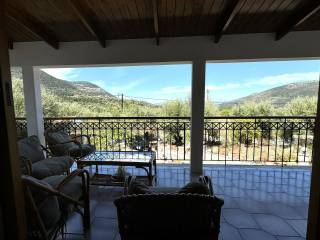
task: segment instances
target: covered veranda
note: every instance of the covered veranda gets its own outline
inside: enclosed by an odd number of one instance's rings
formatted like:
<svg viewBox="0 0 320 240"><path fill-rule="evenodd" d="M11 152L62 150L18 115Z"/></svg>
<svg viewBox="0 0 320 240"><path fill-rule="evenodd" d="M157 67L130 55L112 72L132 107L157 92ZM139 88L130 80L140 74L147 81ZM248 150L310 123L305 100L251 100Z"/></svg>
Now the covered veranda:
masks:
<svg viewBox="0 0 320 240"><path fill-rule="evenodd" d="M310 197L307 239L318 239L319 207L320 203L319 184L320 171L318 158L320 153L319 140L319 119L316 120L312 176L308 169L287 169L256 167L220 167L212 168L202 167L205 82L205 67L207 62L307 59L319 58L320 52L319 39L319 4L302 1L295 1L291 4L279 0L277 6L249 1L226 1L218 7L210 1L203 1L202 5L195 1L189 6L190 12L183 10L179 13L179 4L164 9L161 1L150 1L150 3L136 3L140 7L139 21L132 14L130 22L123 19L109 19L111 28L107 28L103 21L103 11L117 13L113 5L99 6L100 12L93 7L98 7L98 3L88 7L84 2L68 1L70 5L49 2L38 5L34 2L10 1L5 8L1 7L1 96L1 137L4 141L4 150L1 164L2 190L1 196L6 196L1 202L3 223L5 236L11 239L24 239L25 226L16 140L16 135L9 70L9 66L18 66L22 68L23 75L28 135L37 135L43 141L44 132L40 90L39 68L154 64L169 63L192 63L191 159L190 166L166 169L165 166L159 169L159 184L181 186L192 176L204 174L212 176L216 194L224 197L226 203L222 221L222 239L254 239L255 234L265 233L265 237L284 239L288 237L304 238L307 215L306 205L309 199L309 185L302 185L312 179ZM115 188L108 189L97 188L93 196L94 211L91 238L96 239L104 237L117 238L115 215L114 209L111 205L111 200L120 194L120 190ZM256 19L273 17L269 23L253 24L252 16ZM132 25L142 31L127 33ZM200 19L198 25L186 24ZM281 231L276 229L277 224L282 225ZM170 30L170 21L176 25ZM127 8L133 7L128 3L124 3ZM118 20L123 27L117 28ZM55 11L61 11L62 15L57 15ZM276 209L287 209L276 213ZM84 237L76 235L75 239ZM206 27L201 23L209 23ZM184 15L180 20L179 14Z"/></svg>

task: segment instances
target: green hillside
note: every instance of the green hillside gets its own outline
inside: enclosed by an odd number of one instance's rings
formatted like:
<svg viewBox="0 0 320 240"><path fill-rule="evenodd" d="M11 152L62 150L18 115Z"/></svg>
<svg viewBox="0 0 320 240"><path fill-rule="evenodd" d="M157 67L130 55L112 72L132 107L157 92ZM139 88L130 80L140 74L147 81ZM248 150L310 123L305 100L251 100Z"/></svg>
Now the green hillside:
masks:
<svg viewBox="0 0 320 240"><path fill-rule="evenodd" d="M246 102L263 102L268 101L276 107L283 107L289 102L298 97L317 97L317 94L319 85L319 81L313 80L315 81L307 81L289 84L278 87L272 88L268 90L250 95L245 97L221 104L220 107L225 108L232 107L236 105L245 103Z"/></svg>
<svg viewBox="0 0 320 240"><path fill-rule="evenodd" d="M90 116L94 117L99 116L143 116L148 115L153 116L157 114L160 108L160 107L143 101L129 100L123 100L123 108L121 100L94 84L84 81L72 82L58 79L42 71L40 73L41 91L43 102L44 113L46 117L69 116ZM13 81L13 86L15 106L16 116L20 117L25 116L24 109L22 74L19 68L13 68L11 72Z"/></svg>
<svg viewBox="0 0 320 240"><path fill-rule="evenodd" d="M160 105L155 105L144 101L126 100L122 101L98 86L88 82L71 82L55 78L42 71L40 74L42 100L44 115L46 117L147 117L151 116L186 117L191 115L190 102L190 98L172 100L164 102ZM311 116L315 115L317 106L317 97L318 81L306 81L308 82L294 83L274 88L226 103L217 105L208 98L205 105L205 116L274 116L278 115L299 116ZM24 117L25 113L22 74L18 68L12 68L12 78L13 90L15 113L16 117Z"/></svg>
<svg viewBox="0 0 320 240"><path fill-rule="evenodd" d="M77 98L80 96L88 97L86 96L95 97L111 98L115 99L115 97L111 94L107 92L103 89L94 84L88 82L82 81L78 81L72 82L59 79L56 78L42 71L40 73L41 84L52 93L58 96L67 97L73 97Z"/></svg>

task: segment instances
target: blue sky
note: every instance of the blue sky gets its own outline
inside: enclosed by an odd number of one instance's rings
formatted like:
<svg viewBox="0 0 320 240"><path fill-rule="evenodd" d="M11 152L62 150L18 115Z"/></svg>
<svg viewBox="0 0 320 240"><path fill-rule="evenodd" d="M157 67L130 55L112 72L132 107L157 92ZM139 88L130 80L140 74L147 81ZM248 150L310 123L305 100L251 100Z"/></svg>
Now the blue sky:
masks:
<svg viewBox="0 0 320 240"><path fill-rule="evenodd" d="M87 81L97 85L114 95L123 94L129 98L133 97L140 98L155 103L160 103L166 100L189 97L191 93L191 64L179 64L177 65L158 65L136 66L106 67L76 68L43 69L48 73L60 79L71 81ZM266 62L226 63L209 63L206 67L206 89L208 90L210 98L217 102L228 101L254 93L266 90L275 87L290 83L311 80L319 80L320 60L309 60L307 61L288 61Z"/></svg>

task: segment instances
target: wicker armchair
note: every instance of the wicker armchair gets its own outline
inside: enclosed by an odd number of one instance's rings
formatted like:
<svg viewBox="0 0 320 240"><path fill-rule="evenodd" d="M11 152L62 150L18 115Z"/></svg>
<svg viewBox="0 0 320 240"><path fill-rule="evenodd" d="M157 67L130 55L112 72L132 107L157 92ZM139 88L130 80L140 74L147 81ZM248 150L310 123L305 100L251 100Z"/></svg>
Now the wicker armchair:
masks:
<svg viewBox="0 0 320 240"><path fill-rule="evenodd" d="M61 175L65 173L69 173L74 160L71 156L65 156L51 157L50 154L44 154L44 151L49 151L41 145L39 140L37 136L31 136L26 138L25 138L18 141L18 145L21 162L21 169L23 174L32 176L38 179L42 179L50 176L57 175Z"/></svg>
<svg viewBox="0 0 320 240"><path fill-rule="evenodd" d="M173 193L171 188L169 193L156 193L125 195L114 201L117 208L119 232L122 240L139 239L196 239L209 240L218 239L220 228L220 222L221 208L223 204L223 200L210 195L183 193ZM206 184L211 184L210 178L206 177L200 179Z"/></svg>
<svg viewBox="0 0 320 240"><path fill-rule="evenodd" d="M89 136L84 134L78 135L70 135L61 130L52 130L48 129L45 133L45 137L48 147L54 156L68 155L76 159L79 159L94 152L95 150L95 146L91 144Z"/></svg>
<svg viewBox="0 0 320 240"><path fill-rule="evenodd" d="M54 176L39 180L27 175L22 175L22 181L24 186L28 229L28 239L50 240L56 238L60 232L62 233L64 238L64 227L68 218L72 212L76 211L82 215L83 219L83 224L84 230L88 230L90 226L89 186L89 173L85 170L77 170L66 176Z"/></svg>

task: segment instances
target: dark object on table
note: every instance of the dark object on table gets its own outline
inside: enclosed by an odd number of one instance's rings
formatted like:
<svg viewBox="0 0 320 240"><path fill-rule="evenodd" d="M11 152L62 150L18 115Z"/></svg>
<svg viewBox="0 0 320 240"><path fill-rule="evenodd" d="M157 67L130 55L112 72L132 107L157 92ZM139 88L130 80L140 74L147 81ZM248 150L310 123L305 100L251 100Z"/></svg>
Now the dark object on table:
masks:
<svg viewBox="0 0 320 240"><path fill-rule="evenodd" d="M157 191L157 187L150 187L145 194L139 194L125 195L114 201L115 205L117 206L119 231L122 239L200 239L204 240L209 239L218 239L220 228L220 222L221 208L223 204L223 200L213 196L211 181L209 177L201 177L200 182L207 187L210 194L207 195L203 194L179 193L179 188L161 188L161 192ZM129 177L128 181L132 181L133 178ZM131 183L127 182L127 188Z"/></svg>
<svg viewBox="0 0 320 240"><path fill-rule="evenodd" d="M76 159L79 159L88 155L94 152L95 150L95 146L90 143L90 137L87 135L78 135L72 136L68 134L63 131L57 131L47 130L45 134L46 141L49 148L53 155L58 156L67 155L71 156ZM84 139L86 139L86 145L84 140Z"/></svg>
<svg viewBox="0 0 320 240"><path fill-rule="evenodd" d="M81 213L83 220L83 224L84 230L88 230L90 226L89 180L89 173L85 170L77 170L68 175L53 176L40 180L34 178L30 176L24 175L22 177L25 195L28 233L28 239L36 239L47 240L55 239L59 233L64 234L64 227L67 220L74 211Z"/></svg>
<svg viewBox="0 0 320 240"><path fill-rule="evenodd" d="M47 149L41 145L39 140L37 136L31 136L18 141L18 146L20 155L21 163L21 170L23 174L30 175L38 179L42 179L51 176L56 175L60 175L69 172L74 160L72 157L68 156L50 157L46 157L44 153Z"/></svg>

